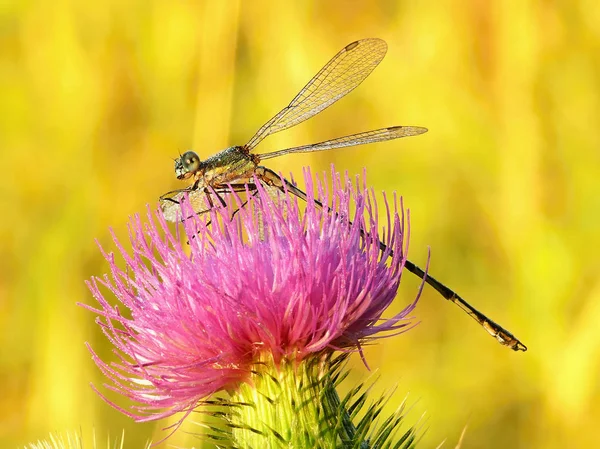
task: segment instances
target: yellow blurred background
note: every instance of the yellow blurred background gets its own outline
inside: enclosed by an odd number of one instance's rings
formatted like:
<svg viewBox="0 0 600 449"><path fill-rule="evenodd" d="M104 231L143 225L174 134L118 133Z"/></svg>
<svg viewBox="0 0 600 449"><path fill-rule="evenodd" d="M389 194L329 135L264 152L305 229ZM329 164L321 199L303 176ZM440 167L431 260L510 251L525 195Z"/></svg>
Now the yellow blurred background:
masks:
<svg viewBox="0 0 600 449"><path fill-rule="evenodd" d="M60 0L5 2L0 6L0 190L3 216L0 225L0 447L14 448L57 431L80 431L88 443L94 432L101 441L125 431L126 448L140 448L148 438L159 439L167 422L136 424L101 401L88 384L103 382L83 343L89 340L106 358L112 355L91 314L74 304L79 301L94 304L83 280L108 271L93 239L110 246L109 226L125 239L127 217L156 202L159 195L180 185L174 177L172 158L191 147L204 158L227 146L244 143L262 123L283 107L324 63L347 43L363 37L381 37L389 43L388 56L359 89L309 122L267 139L259 148L262 152L391 125L421 125L431 129L425 136L357 148L268 160L270 168L300 177L304 164L322 172L334 161L338 170L357 174L365 165L375 190L398 191L411 211L411 260L424 266L428 246L432 247L431 272L522 339L530 351L516 354L494 342L468 317L427 287L415 314L422 323L408 333L367 349L367 361L380 378L375 391L382 392L397 385L390 412L409 394L409 424L419 421L426 431L421 447L454 447L466 425L463 448L588 448L600 446L600 262L600 5L596 2L451 1L308 1L304 2L130 1L83 2ZM180 447L203 446L192 433L200 430L191 423L167 442ZM413 297L419 281L407 273L397 304L398 309ZM356 356L352 380L364 380L371 374Z"/></svg>

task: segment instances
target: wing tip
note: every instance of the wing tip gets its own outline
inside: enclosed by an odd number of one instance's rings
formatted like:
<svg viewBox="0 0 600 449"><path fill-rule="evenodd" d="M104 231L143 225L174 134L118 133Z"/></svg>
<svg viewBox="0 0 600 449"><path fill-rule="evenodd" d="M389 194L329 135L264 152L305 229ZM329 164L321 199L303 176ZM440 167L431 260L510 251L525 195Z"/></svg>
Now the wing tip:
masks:
<svg viewBox="0 0 600 449"><path fill-rule="evenodd" d="M344 47L344 50L347 52L354 50L360 43L362 41L354 41Z"/></svg>
<svg viewBox="0 0 600 449"><path fill-rule="evenodd" d="M366 38L354 41L345 46L343 50L346 52L354 51L359 45L369 44L369 43L379 47L381 47L381 49L384 54L387 52L388 46L386 41L380 38Z"/></svg>
<svg viewBox="0 0 600 449"><path fill-rule="evenodd" d="M419 126L406 126L398 125L400 126L395 126L388 128L388 130L393 131L401 130L404 131L406 136L414 136L418 135L423 134L429 131L428 128Z"/></svg>

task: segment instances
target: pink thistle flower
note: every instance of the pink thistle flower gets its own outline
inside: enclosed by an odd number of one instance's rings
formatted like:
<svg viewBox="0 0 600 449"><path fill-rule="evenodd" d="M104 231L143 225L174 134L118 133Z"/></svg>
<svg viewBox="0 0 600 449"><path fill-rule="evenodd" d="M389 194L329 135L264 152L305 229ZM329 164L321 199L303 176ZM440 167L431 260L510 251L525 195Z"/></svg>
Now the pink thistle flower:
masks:
<svg viewBox="0 0 600 449"><path fill-rule="evenodd" d="M273 200L257 181L258 191L238 213L232 215L241 204L239 197L228 195L232 199L227 207L214 208L207 214L197 217L187 204L182 205L182 216L187 217L173 235L161 213L148 213L148 222L144 224L138 215L130 223L131 255L115 237L114 242L125 262L125 269L119 268L112 253L103 253L110 264L110 277L92 278L88 285L100 307L83 306L98 314L97 322L114 347L119 361L106 363L90 348L94 361L111 382L107 387L135 401L131 411L107 402L138 421L157 419L181 412L189 413L210 395L221 390L232 391L250 380L253 365L266 354L277 364L287 360L300 361L337 350L357 352L365 341L402 332L411 327L408 318L420 295L400 313L386 319L381 316L396 296L408 248L408 232L401 201L399 210L395 195L392 211L385 200L384 232L380 235L377 206L374 192L351 182L346 175L344 182L333 172L331 193L326 182L317 181L317 196L309 170L305 171L308 201L300 207L296 198L289 193ZM125 314L109 303L100 288L107 288L129 312ZM315 198L330 208L318 208Z"/></svg>

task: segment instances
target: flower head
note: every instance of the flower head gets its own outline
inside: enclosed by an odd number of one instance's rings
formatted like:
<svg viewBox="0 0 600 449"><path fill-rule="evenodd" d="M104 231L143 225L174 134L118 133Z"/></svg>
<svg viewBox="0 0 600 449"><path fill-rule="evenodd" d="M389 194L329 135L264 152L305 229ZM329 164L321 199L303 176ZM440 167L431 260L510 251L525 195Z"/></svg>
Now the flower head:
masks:
<svg viewBox="0 0 600 449"><path fill-rule="evenodd" d="M257 179L257 192L248 192L248 205L232 193L227 207L212 208L206 215L196 216L187 204L182 204L182 222L173 236L160 213L148 213L147 224L135 216L130 225L131 254L115 239L115 243L125 262L125 269L119 268L112 254L106 254L112 276L91 279L89 286L100 308L85 306L98 314L98 322L119 356L119 362L106 363L92 351L95 362L112 382L108 387L134 400L138 404L130 411L120 410L139 420L147 420L193 410L203 399L220 390L234 391L241 383L249 382L253 364L266 353L276 364L285 359L298 361L335 350L356 351L365 340L406 330L408 315L416 305L416 300L395 316L382 320L382 315L397 294L407 249L403 209L398 210L395 197L393 211L385 201L385 227L382 235L378 229L377 206L373 192L345 177L344 182L333 171L331 190L325 181L316 181L316 195L312 175L306 170L307 202L300 202L287 192L274 199ZM102 286L111 291L128 311L125 315L105 299ZM320 208L316 201L329 206Z"/></svg>

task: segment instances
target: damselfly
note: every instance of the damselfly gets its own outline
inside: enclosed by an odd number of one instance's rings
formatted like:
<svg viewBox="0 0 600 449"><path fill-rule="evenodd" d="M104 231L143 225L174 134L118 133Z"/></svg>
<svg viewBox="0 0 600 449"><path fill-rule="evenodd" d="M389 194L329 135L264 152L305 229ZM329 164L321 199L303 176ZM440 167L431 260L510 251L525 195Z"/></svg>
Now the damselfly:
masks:
<svg viewBox="0 0 600 449"><path fill-rule="evenodd" d="M263 160L288 154L320 151L384 141L427 133L427 128L415 126L394 126L345 136L317 143L257 154L253 152L259 143L270 135L294 126L314 116L356 88L375 68L385 56L388 46L382 39L365 39L350 43L334 56L308 83L289 104L263 125L245 145L229 147L202 162L196 152L188 151L175 160L175 171L178 179L190 179L194 182L189 187L168 192L159 199L166 220L176 221L181 212L180 203L186 195L197 214L206 212L217 202L224 204L221 194L237 190L242 191L259 179L267 186L292 193L306 201L306 194L292 183L282 178L268 168L260 165ZM422 278L445 298L456 304L502 344L516 351L527 351L526 346L511 333L473 307L452 290L425 272L412 262L407 261L405 266L407 270Z"/></svg>

